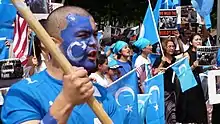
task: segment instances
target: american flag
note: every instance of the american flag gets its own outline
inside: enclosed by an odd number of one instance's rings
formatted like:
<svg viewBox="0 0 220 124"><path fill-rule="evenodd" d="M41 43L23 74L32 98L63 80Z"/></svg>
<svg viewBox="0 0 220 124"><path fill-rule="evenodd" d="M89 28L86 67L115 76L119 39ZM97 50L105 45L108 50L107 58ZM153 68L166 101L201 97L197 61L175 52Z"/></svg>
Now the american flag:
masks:
<svg viewBox="0 0 220 124"><path fill-rule="evenodd" d="M146 71L145 64L142 64L141 66L136 69L138 77L139 77L140 81L140 83L143 83L145 81L146 77Z"/></svg>
<svg viewBox="0 0 220 124"><path fill-rule="evenodd" d="M14 32L14 37L13 48L13 52L15 57L20 59L20 60L24 66L27 64L28 58L27 60L29 46L28 37L28 24L18 13L16 16Z"/></svg>

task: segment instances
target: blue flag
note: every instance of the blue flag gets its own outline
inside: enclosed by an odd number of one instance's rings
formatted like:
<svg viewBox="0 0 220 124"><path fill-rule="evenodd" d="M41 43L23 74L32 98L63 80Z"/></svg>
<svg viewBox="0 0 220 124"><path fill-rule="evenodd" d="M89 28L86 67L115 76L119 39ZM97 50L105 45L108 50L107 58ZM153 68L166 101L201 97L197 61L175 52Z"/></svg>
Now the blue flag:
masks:
<svg viewBox="0 0 220 124"><path fill-rule="evenodd" d="M138 85L136 72L137 71L133 70L123 77L114 82L111 86L107 88L108 92L112 94L115 98L117 104L118 104L120 111L121 114L124 120L123 124L139 124L140 119L139 121L138 108L137 98L138 90Z"/></svg>
<svg viewBox="0 0 220 124"><path fill-rule="evenodd" d="M8 39L13 39L13 33L14 29L12 25L15 19L16 14L16 10L14 6L13 5L10 0L0 0L0 16L1 14L0 21L0 37L6 37Z"/></svg>
<svg viewBox="0 0 220 124"><path fill-rule="evenodd" d="M6 37L0 37L0 60L4 59L8 59L9 53L9 48L5 45Z"/></svg>
<svg viewBox="0 0 220 124"><path fill-rule="evenodd" d="M157 0L157 3L155 7L153 13L154 11L154 16L156 25L158 28L160 14L160 9L162 4L162 0Z"/></svg>
<svg viewBox="0 0 220 124"><path fill-rule="evenodd" d="M170 0L163 0L162 2L161 9L174 9L174 5L172 1Z"/></svg>
<svg viewBox="0 0 220 124"><path fill-rule="evenodd" d="M189 63L189 61L187 57L181 59L173 65L172 68L175 72L178 77L178 79L179 79L182 91L183 92L184 92L189 89L197 85L197 82L194 76L190 66Z"/></svg>
<svg viewBox="0 0 220 124"><path fill-rule="evenodd" d="M154 14L153 15L151 4L149 0L149 2L148 9L147 9L145 17L143 23L141 27L139 38L144 38L148 39L151 43L152 45L160 41L160 39L158 33L157 26L155 21Z"/></svg>
<svg viewBox="0 0 220 124"><path fill-rule="evenodd" d="M146 81L144 87L145 94L148 94L149 96L149 97L146 108L146 123L149 124L165 124L164 105L164 78L162 72L154 77Z"/></svg>
<svg viewBox="0 0 220 124"><path fill-rule="evenodd" d="M173 3L175 6L179 6L180 4L180 0L173 0Z"/></svg>
<svg viewBox="0 0 220 124"><path fill-rule="evenodd" d="M149 58L151 62L151 65L154 65L154 62L157 61L155 60L161 56L157 54L156 54L149 54Z"/></svg>
<svg viewBox="0 0 220 124"><path fill-rule="evenodd" d="M191 0L192 5L196 10L199 14L201 16L204 18L211 13L213 7L214 1L215 0Z"/></svg>
<svg viewBox="0 0 220 124"><path fill-rule="evenodd" d="M220 49L218 49L217 58L217 67L220 67Z"/></svg>
<svg viewBox="0 0 220 124"><path fill-rule="evenodd" d="M140 124L145 124L146 114L146 107L148 103L147 104L149 97L149 95L147 94L138 94L138 111L140 118Z"/></svg>
<svg viewBox="0 0 220 124"><path fill-rule="evenodd" d="M208 29L212 27L211 18L210 19L210 14L206 16L205 15L204 22L205 20L206 29Z"/></svg>

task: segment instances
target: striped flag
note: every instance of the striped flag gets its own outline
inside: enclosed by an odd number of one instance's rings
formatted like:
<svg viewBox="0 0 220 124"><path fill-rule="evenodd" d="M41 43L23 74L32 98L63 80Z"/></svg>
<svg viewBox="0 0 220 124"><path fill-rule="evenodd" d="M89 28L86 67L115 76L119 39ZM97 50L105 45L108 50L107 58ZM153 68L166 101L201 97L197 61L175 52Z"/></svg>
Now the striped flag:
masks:
<svg viewBox="0 0 220 124"><path fill-rule="evenodd" d="M145 81L146 77L146 68L144 63L143 65L142 65L136 69L137 73L137 75L140 79L140 83L143 83Z"/></svg>
<svg viewBox="0 0 220 124"><path fill-rule="evenodd" d="M15 57L20 59L20 60L24 66L27 64L28 58L27 60L29 46L28 37L28 24L18 13L16 16L14 32L14 37L13 48L13 52Z"/></svg>

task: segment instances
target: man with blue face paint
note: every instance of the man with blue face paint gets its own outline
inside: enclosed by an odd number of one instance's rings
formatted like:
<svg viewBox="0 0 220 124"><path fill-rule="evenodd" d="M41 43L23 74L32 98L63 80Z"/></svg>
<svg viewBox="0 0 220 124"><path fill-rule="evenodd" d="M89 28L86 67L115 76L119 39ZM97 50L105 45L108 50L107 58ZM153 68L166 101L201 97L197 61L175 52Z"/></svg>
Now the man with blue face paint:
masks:
<svg viewBox="0 0 220 124"><path fill-rule="evenodd" d="M82 8L76 7L62 7L53 11L49 16L47 20L46 29L66 57L73 66L82 67L86 69L73 67L75 70L73 74L65 75L54 60L53 57L48 63L47 70L19 82L12 86L7 94L2 110L1 116L4 123L11 124L17 123L30 124L40 124L38 123L53 124L57 123L64 124L95 124L99 123L99 120L87 104L84 104L91 95L95 96L102 105L106 112L115 124L120 124L123 122L117 109L117 105L113 97L107 93L103 87L97 84L90 83L90 79L87 75L87 71L90 73L96 66L96 59L97 43L95 25L94 21L90 14Z"/></svg>

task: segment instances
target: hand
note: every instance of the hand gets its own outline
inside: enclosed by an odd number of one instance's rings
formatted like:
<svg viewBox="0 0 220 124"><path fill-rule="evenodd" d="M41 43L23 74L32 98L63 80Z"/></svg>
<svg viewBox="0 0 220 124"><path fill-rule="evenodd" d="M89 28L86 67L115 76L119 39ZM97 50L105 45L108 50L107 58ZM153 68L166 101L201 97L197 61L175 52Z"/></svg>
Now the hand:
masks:
<svg viewBox="0 0 220 124"><path fill-rule="evenodd" d="M178 30L174 32L176 33L174 34L177 39L178 39L180 35Z"/></svg>
<svg viewBox="0 0 220 124"><path fill-rule="evenodd" d="M159 68L160 72L165 72L166 70L166 68L161 67Z"/></svg>
<svg viewBox="0 0 220 124"><path fill-rule="evenodd" d="M92 77L90 77L90 81L95 82L97 82L96 78Z"/></svg>
<svg viewBox="0 0 220 124"><path fill-rule="evenodd" d="M38 65L38 62L36 57L33 57L32 60L33 65L36 66Z"/></svg>
<svg viewBox="0 0 220 124"><path fill-rule="evenodd" d="M193 64L194 69L195 68L198 67L199 63L197 59Z"/></svg>
<svg viewBox="0 0 220 124"><path fill-rule="evenodd" d="M6 47L7 46L10 47L10 43L7 39L5 42Z"/></svg>
<svg viewBox="0 0 220 124"><path fill-rule="evenodd" d="M87 75L87 71L85 69L81 68L75 68L73 73L72 74L64 75L63 82L63 88L61 92L64 98L67 103L70 103L75 106L86 102L88 99L89 98L93 95L94 91L93 85L90 80L90 79Z"/></svg>

